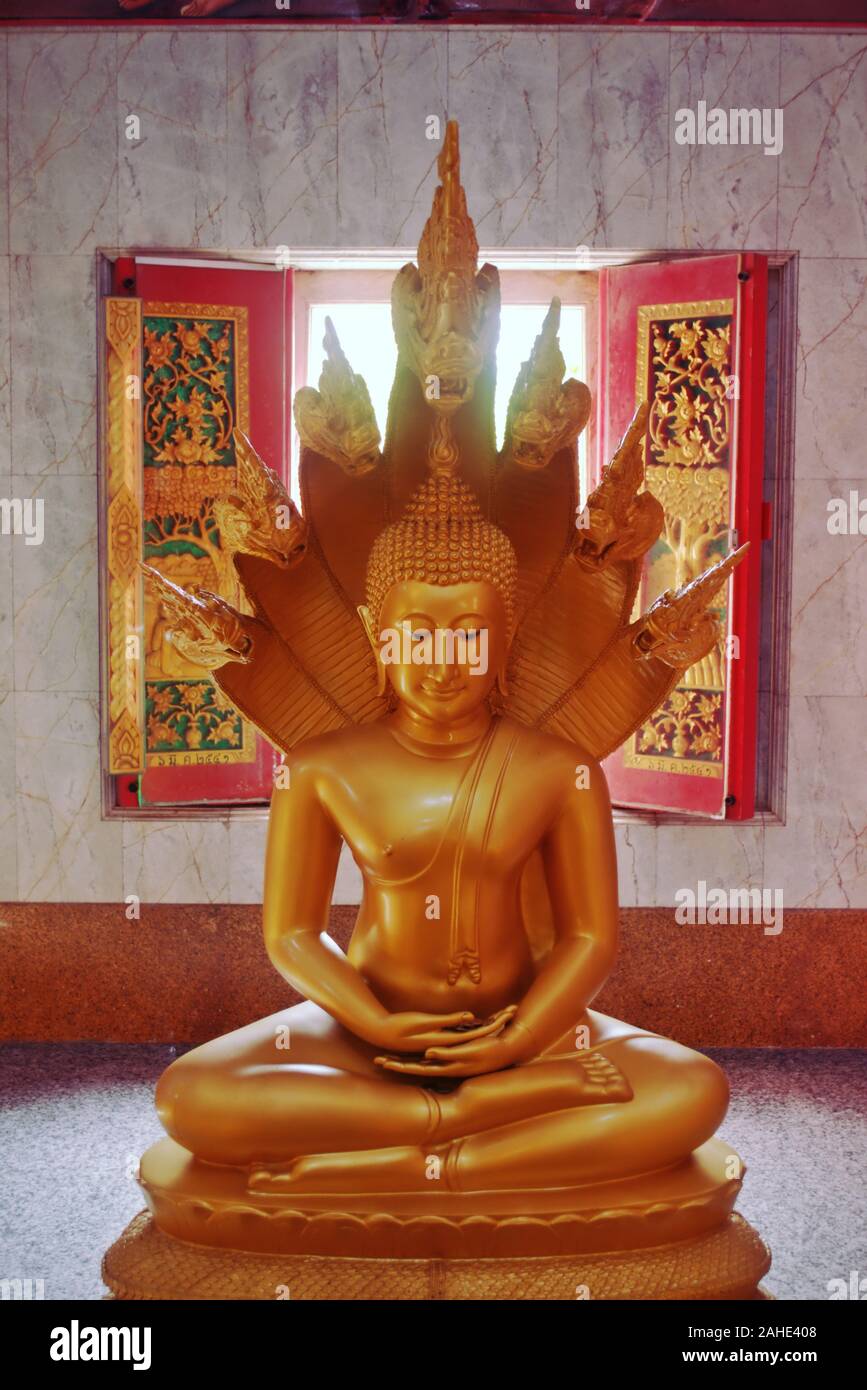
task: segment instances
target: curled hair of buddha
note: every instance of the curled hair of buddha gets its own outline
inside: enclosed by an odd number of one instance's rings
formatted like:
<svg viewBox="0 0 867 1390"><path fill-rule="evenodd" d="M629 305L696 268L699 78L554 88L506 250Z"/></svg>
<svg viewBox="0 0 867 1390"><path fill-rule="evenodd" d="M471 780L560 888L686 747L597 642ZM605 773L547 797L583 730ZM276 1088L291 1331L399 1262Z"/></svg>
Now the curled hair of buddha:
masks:
<svg viewBox="0 0 867 1390"><path fill-rule="evenodd" d="M475 496L450 470L434 473L413 496L399 520L386 528L375 541L368 560L366 580L367 601L373 620L377 623L385 595L394 584L411 580L442 586L483 579L497 587L504 601L510 632L513 628L517 566L514 549L507 535L485 518Z"/></svg>

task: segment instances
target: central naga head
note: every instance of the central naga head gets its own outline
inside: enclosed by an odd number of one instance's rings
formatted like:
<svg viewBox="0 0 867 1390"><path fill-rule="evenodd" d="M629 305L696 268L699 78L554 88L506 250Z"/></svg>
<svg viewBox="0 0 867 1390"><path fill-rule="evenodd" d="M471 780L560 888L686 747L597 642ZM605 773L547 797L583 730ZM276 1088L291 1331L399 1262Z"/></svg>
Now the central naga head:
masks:
<svg viewBox="0 0 867 1390"><path fill-rule="evenodd" d="M472 399L477 378L496 345L499 328L499 278L495 267L486 263L477 274L478 244L461 183L457 123L450 121L437 165L442 185L436 189L433 207L418 247L418 265L406 264L396 276L392 290L392 314L394 331L400 353L418 379L431 409L448 416Z"/></svg>

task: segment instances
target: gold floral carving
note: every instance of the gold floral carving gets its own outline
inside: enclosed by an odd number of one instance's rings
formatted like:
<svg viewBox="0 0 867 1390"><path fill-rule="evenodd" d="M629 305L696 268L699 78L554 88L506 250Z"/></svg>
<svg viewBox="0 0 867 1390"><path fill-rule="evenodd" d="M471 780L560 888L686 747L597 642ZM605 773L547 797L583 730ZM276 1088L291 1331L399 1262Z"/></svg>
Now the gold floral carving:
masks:
<svg viewBox="0 0 867 1390"><path fill-rule="evenodd" d="M140 545L141 508L124 481L109 504L108 545L109 549L109 566L112 573L125 582L131 578L139 559Z"/></svg>
<svg viewBox="0 0 867 1390"><path fill-rule="evenodd" d="M206 389L225 402L221 418L223 437L227 448L233 427L247 429L249 416L249 329L247 307L176 302L146 301L143 314L149 318L164 318L178 321L174 336L146 332L147 365L152 371L171 361L176 343L180 350L177 374L193 384L193 409L185 411L187 435L198 433L200 443L205 414L215 415L213 409L206 411L204 399ZM234 420L228 403L225 377L228 343L223 333L206 356L206 363L195 368L190 365L205 338L209 320L234 324L236 370L234 376L235 407ZM173 440L169 451L185 463L210 463L208 445L184 449L181 442ZM152 412L147 427L151 442L159 446L164 434L163 417L154 418ZM161 394L152 386L152 399L157 403ZM187 444L196 445L197 439L188 439ZM182 321L193 319L192 327ZM174 413L167 407L166 415Z"/></svg>
<svg viewBox="0 0 867 1390"><path fill-rule="evenodd" d="M646 390L648 353L652 344L653 398L649 427L651 460L662 463L704 467L726 463L731 433L731 393L729 373L732 300L720 300L694 304L640 307L638 313L639 370L642 392ZM708 318L729 319L713 326L705 322Z"/></svg>
<svg viewBox="0 0 867 1390"><path fill-rule="evenodd" d="M644 753L673 754L677 757L684 757L689 751L706 753L716 760L721 755L721 733L718 722L722 697L694 690L679 689L674 690L662 706L643 727L639 735L640 751Z"/></svg>
<svg viewBox="0 0 867 1390"><path fill-rule="evenodd" d="M148 746L174 753L208 750L211 739L222 746L213 748L212 762L233 761L230 755L243 749L241 721L236 711L220 703L216 688L208 681L193 683L152 683L149 688L149 710L147 722Z"/></svg>
<svg viewBox="0 0 867 1390"><path fill-rule="evenodd" d="M664 536L675 557L675 584L678 588L701 574L706 567L713 544L727 534L730 509L728 471L720 467L688 469L674 465L648 467L646 477L648 488L662 505L665 513Z"/></svg>
<svg viewBox="0 0 867 1390"><path fill-rule="evenodd" d="M141 555L142 418L141 397L141 302L135 299L111 297L105 301L106 495L106 568L108 720L107 735L109 772L119 774L140 772L144 764L143 720L142 597L137 565Z"/></svg>
<svg viewBox="0 0 867 1390"><path fill-rule="evenodd" d="M232 562L233 545L223 535L214 499L237 491L239 475L237 431L249 425L249 335L247 307L196 303L147 301L143 309L144 374L143 385L144 550L150 565L166 583L146 588L144 615L145 678L145 745L147 766L171 766L253 761L255 757L255 736L252 728L199 671L234 657L226 616L235 611L226 603L218 642L182 626L174 633L178 614L166 606L166 597L179 583L197 595L216 589L237 602L241 594Z"/></svg>
<svg viewBox="0 0 867 1390"><path fill-rule="evenodd" d="M236 470L225 466L201 465L192 469L179 464L166 464L158 469L150 468L145 470L144 487L144 507L146 516L190 513L198 507L203 496L214 496L222 494L234 484Z"/></svg>
<svg viewBox="0 0 867 1390"><path fill-rule="evenodd" d="M110 767L111 772L134 772L138 770L138 762L141 756L142 739L139 724L133 720L128 711L123 709L119 718L112 726L109 737Z"/></svg>

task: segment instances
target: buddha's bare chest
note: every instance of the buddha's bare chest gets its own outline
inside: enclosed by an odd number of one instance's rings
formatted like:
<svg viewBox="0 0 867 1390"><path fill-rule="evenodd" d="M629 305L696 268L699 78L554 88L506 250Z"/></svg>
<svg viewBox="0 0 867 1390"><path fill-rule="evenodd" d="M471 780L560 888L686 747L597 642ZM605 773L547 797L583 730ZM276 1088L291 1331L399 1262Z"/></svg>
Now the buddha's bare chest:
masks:
<svg viewBox="0 0 867 1390"><path fill-rule="evenodd" d="M361 774L331 808L340 830L367 878L397 885L422 874L427 882L453 875L457 855L463 869L477 876L500 875L521 867L539 840L542 807L527 807L526 792L507 777L472 784L472 770L461 760L414 760L397 763L379 775Z"/></svg>

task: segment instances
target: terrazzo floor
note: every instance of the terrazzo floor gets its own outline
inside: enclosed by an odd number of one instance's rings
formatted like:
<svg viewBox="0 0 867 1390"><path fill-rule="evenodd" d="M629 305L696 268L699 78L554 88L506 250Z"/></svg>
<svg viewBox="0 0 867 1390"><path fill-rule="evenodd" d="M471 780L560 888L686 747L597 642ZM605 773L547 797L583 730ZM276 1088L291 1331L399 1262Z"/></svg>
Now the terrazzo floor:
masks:
<svg viewBox="0 0 867 1390"><path fill-rule="evenodd" d="M100 1299L105 1292L99 1274L101 1254L144 1203L133 1175L141 1152L162 1133L152 1105L154 1081L178 1051L170 1046L91 1044L8 1044L0 1047L0 1150L3 1156L0 1189L0 1278L44 1279L46 1299ZM779 1299L827 1300L829 1280L867 1273L867 1051L819 1049L785 1051L734 1048L709 1053L727 1070L732 1090L732 1104L722 1132L749 1165L739 1209L771 1247L775 1261L763 1285Z"/></svg>

